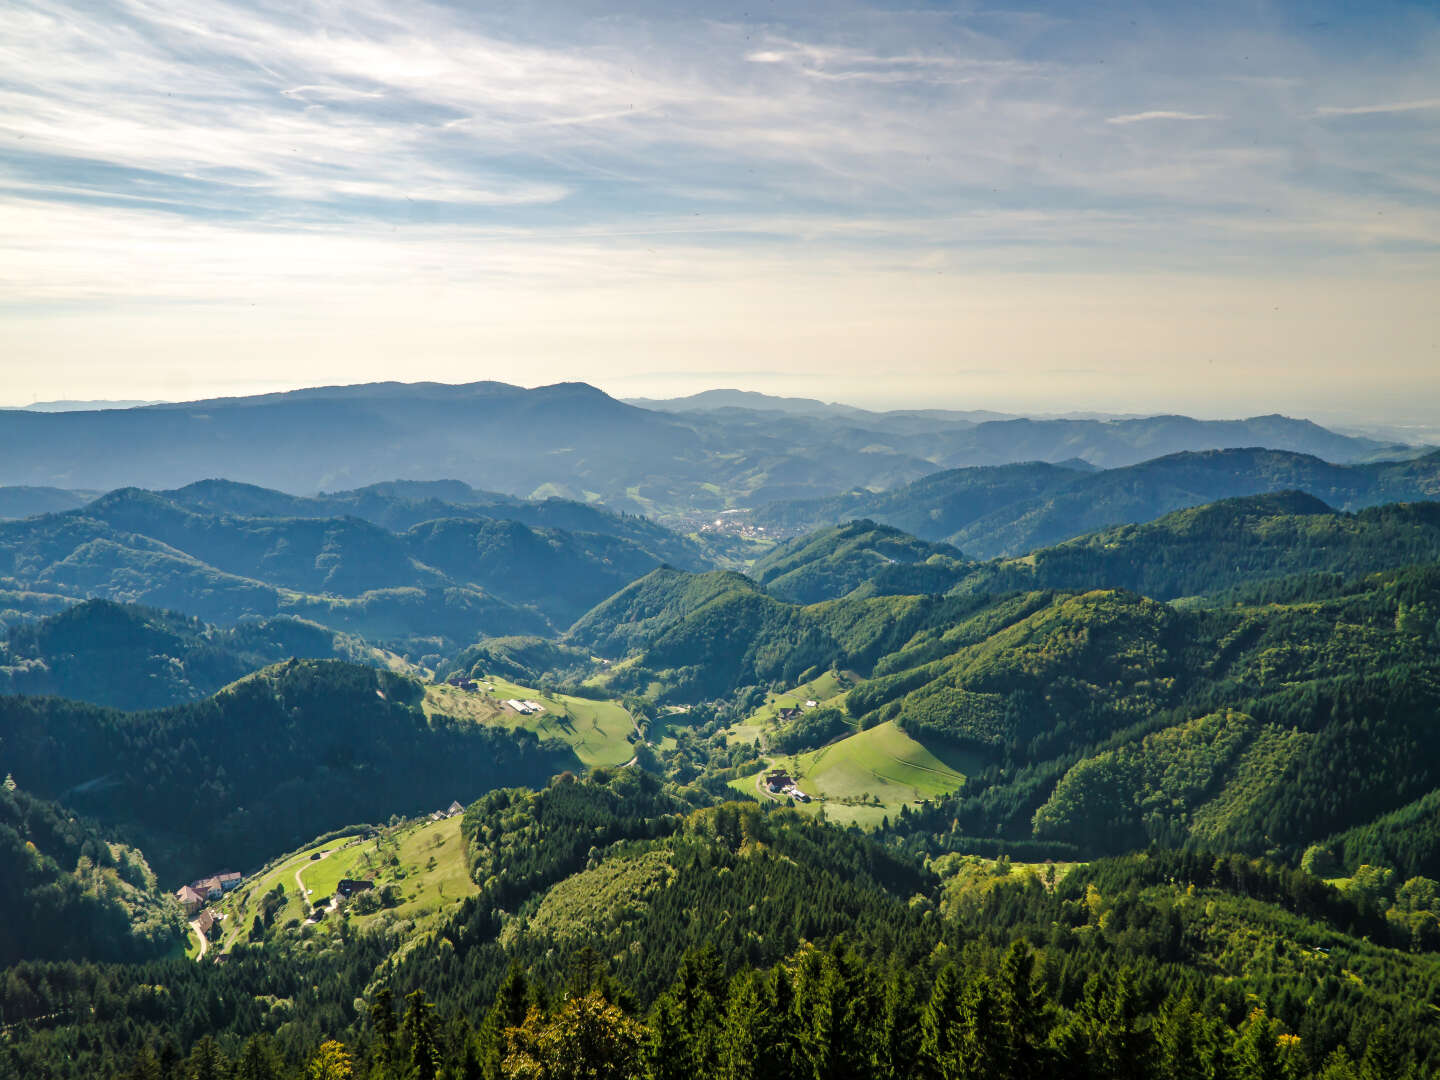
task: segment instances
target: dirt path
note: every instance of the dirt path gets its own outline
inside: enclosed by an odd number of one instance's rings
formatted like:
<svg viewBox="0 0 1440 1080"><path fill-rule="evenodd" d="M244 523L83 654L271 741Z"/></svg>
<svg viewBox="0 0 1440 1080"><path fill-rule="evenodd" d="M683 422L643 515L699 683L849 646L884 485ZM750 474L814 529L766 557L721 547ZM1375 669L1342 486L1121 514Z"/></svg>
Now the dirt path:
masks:
<svg viewBox="0 0 1440 1080"><path fill-rule="evenodd" d="M766 758L764 766L756 775L755 785L757 790L764 798L777 803L782 802L782 798L770 792L763 781L767 772L773 769L773 760Z"/></svg>
<svg viewBox="0 0 1440 1080"><path fill-rule="evenodd" d="M301 876L304 870L312 866L317 862L322 861L332 853L329 849L321 853L318 859L308 860L295 872L294 876L299 893L308 914L311 909L308 897L312 891L305 886Z"/></svg>
<svg viewBox="0 0 1440 1080"><path fill-rule="evenodd" d="M189 922L190 930L195 934L199 941L199 952L196 958L197 962L203 960L206 954L208 947L208 941L205 935L200 929L198 920Z"/></svg>

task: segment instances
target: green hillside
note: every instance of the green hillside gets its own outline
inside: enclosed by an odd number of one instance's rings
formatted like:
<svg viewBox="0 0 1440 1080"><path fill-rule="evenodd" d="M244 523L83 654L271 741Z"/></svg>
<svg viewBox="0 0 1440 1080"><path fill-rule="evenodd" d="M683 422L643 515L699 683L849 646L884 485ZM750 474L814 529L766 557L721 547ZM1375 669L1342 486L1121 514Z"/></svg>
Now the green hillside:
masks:
<svg viewBox="0 0 1440 1080"><path fill-rule="evenodd" d="M507 730L530 732L540 739L569 745L581 763L590 768L624 764L634 756L635 721L620 703L541 691L493 675L479 682L475 691L444 685L426 686L423 707L428 715L441 715ZM533 701L543 708L537 715L523 715L505 703L510 700Z"/></svg>
<svg viewBox="0 0 1440 1080"><path fill-rule="evenodd" d="M356 845L341 837L297 850L229 900L234 925L295 866L318 899L342 858L373 862L392 899L431 896L462 843L473 884L470 899L409 913L401 905L368 914L354 901L307 927L282 907L252 942L225 939L226 963L10 969L2 994L7 1017L26 1018L58 1006L48 980L63 974L112 1004L57 1028L23 1024L7 1043L7 1062L23 1075L114 1076L158 1059L155 1040L181 1035L171 1056L188 1066L267 1065L276 1074L353 1060L380 1077L392 1062L501 1076L590 1074L615 1077L736 1076L735 1061L766 1061L823 1075L897 1080L918 1075L1127 1076L1145 1080L1212 1074L1231 1080L1429 1075L1440 1061L1429 990L1440 971L1440 954L1408 932L1412 918L1435 920L1434 907L1376 909L1366 898L1261 859L1156 851L1063 868L950 858L922 867L858 833L757 804L693 807L640 771L620 770L530 790L496 790L447 823L401 826ZM203 1002L242 1002L205 1012ZM1406 883L1404 904L1422 895Z"/></svg>
<svg viewBox="0 0 1440 1080"><path fill-rule="evenodd" d="M212 907L221 917L221 932L208 946L218 953L255 945L284 949L303 933L313 943L335 943L341 923L348 924L346 932L364 933L373 929L413 935L432 925L436 916L478 892L470 877L459 815L438 820L422 818L330 837L272 861ZM374 898L366 902L337 898L336 889L342 879L371 881Z"/></svg>
<svg viewBox="0 0 1440 1080"><path fill-rule="evenodd" d="M1160 599L1214 592L1243 583L1304 573L1325 572L1346 575L1440 560L1440 503L1395 504L1362 510L1354 514L1337 513L1311 496L1291 492L1227 500L1173 513L1147 524L1117 527L1033 552L1022 558L992 562L975 569L959 588L993 593L1032 588L1086 589L1124 587Z"/></svg>
<svg viewBox="0 0 1440 1080"><path fill-rule="evenodd" d="M14 588L164 607L228 625L248 616L296 615L379 642L403 643L419 656L430 643L450 652L483 636L542 632L567 625L592 606L662 563L662 555L627 537L533 526L481 516L440 518L414 523L398 533L356 517L243 516L209 509L206 499L192 507L151 492L122 488L73 511L0 524L0 576ZM261 498L256 509L280 509ZM655 550L669 553L674 545L658 544Z"/></svg>
<svg viewBox="0 0 1440 1080"><path fill-rule="evenodd" d="M859 521L826 529L781 544L753 563L749 574L773 596L803 605L838 598L863 585L871 595L942 593L961 579L968 567L959 551L947 545L927 543L893 528L866 521Z"/></svg>
<svg viewBox="0 0 1440 1080"><path fill-rule="evenodd" d="M181 940L181 919L139 851L107 838L91 823L79 820L62 806L37 798L8 778L0 787L0 968L22 959L132 961L155 958L176 950Z"/></svg>
<svg viewBox="0 0 1440 1080"><path fill-rule="evenodd" d="M126 713L50 698L0 697L0 736L5 765L26 789L90 815L139 844L166 883L190 878L229 865L242 870L327 828L430 809L437 792L467 801L500 783L539 782L558 771L580 765L570 748L521 730L508 731L425 713L423 687L408 678L337 661L291 661L251 675L202 701L158 711Z"/></svg>
<svg viewBox="0 0 1440 1080"><path fill-rule="evenodd" d="M782 767L814 801L799 804L797 810L814 814L823 811L827 820L875 827L887 818L898 817L902 807L913 808L923 801L951 793L963 785L967 774L983 767L984 762L975 755L940 742L926 746L889 722L842 738L819 749L802 754L771 756L767 768ZM732 782L731 786L740 793L764 800L772 797L760 789L764 771Z"/></svg>
<svg viewBox="0 0 1440 1080"><path fill-rule="evenodd" d="M124 709L157 708L199 699L264 666L290 657L341 658L384 666L397 660L350 637L301 620L283 617L249 620L231 628L221 629L172 612L95 600L78 604L61 613L11 627L0 642L0 692L34 695L54 695Z"/></svg>
<svg viewBox="0 0 1440 1080"><path fill-rule="evenodd" d="M954 469L930 475L885 492L862 491L827 499L777 503L756 511L755 522L773 529L805 531L863 517L904 530L924 540L947 542L978 558L1016 556L1107 527L1151 521L1173 511L1231 498L1289 491L1300 491L1346 512L1393 502L1440 498L1440 454L1364 464L1331 464L1342 459L1315 448L1298 453L1268 440L1228 443L1229 447L1272 447L1268 449L1196 449L1106 469L1070 469L1038 461Z"/></svg>

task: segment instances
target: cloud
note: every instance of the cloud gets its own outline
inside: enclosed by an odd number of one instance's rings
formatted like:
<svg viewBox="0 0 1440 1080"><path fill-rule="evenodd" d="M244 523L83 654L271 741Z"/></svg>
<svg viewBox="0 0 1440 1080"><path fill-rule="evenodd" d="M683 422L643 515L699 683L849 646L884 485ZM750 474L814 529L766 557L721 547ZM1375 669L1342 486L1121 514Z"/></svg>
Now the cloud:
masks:
<svg viewBox="0 0 1440 1080"><path fill-rule="evenodd" d="M1440 109L1440 97L1427 99L1346 107L1334 106L1321 106L1315 110L1317 116L1351 116L1394 113Z"/></svg>
<svg viewBox="0 0 1440 1080"><path fill-rule="evenodd" d="M1339 259L1360 265L1426 267L1440 249L1440 148L1375 125L1325 123L1329 115L1432 107L1440 36L1417 35L1412 56L1319 55L1301 38L1220 18L1105 27L1103 15L1057 28L1051 20L847 5L819 16L804 7L724 23L622 2L600 18L563 0L525 15L422 0L16 0L0 6L0 174L0 291L9 303L223 302L245 289L316 303L375 288L395 273L435 291L512 281L565 290L713 274L731 288L749 265L830 279L868 275L928 281L992 266L1002 271L1246 269L1311 274ZM1195 109L1132 110L1144 102L1190 103ZM1330 100L1398 102L1339 110Z"/></svg>
<svg viewBox="0 0 1440 1080"><path fill-rule="evenodd" d="M1106 118L1106 123L1116 125L1125 125L1158 120L1177 121L1199 121L1220 119L1216 114L1204 114L1170 110L1152 110L1136 113L1119 115Z"/></svg>

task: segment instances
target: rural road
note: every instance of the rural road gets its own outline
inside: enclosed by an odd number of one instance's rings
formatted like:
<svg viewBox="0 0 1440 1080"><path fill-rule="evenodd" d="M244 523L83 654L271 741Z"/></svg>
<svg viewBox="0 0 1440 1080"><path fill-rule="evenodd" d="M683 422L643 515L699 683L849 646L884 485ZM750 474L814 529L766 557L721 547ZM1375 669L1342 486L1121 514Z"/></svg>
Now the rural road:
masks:
<svg viewBox="0 0 1440 1080"><path fill-rule="evenodd" d="M309 860L296 871L294 876L300 896L308 913L311 907L308 898L311 891L305 887L301 875L305 869L330 856L331 851L327 849L320 854L319 859Z"/></svg>
<svg viewBox="0 0 1440 1080"><path fill-rule="evenodd" d="M197 921L192 921L188 924L191 930L199 940L199 953L196 958L197 962L202 961L206 954L208 947L208 942L204 933L202 933Z"/></svg>

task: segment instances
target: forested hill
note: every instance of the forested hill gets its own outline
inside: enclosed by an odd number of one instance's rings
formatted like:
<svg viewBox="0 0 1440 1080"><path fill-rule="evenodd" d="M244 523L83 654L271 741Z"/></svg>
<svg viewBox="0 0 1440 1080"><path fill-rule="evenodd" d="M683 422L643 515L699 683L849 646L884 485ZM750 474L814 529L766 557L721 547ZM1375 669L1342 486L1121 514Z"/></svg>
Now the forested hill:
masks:
<svg viewBox="0 0 1440 1080"><path fill-rule="evenodd" d="M827 499L771 504L754 513L756 524L795 532L862 517L893 526L923 539L951 543L975 558L1020 554L1109 526L1150 521L1166 513L1227 498L1285 491L1303 491L1340 510L1354 510L1390 502L1440 498L1440 452L1412 460L1341 466L1304 454L1258 448L1179 453L1120 468L1090 473L1041 463L984 468L965 468L934 474L894 490L877 493L862 491Z"/></svg>
<svg viewBox="0 0 1440 1080"><path fill-rule="evenodd" d="M958 582L970 565L959 551L948 545L925 542L893 528L864 520L816 532L781 544L753 563L749 574L772 595L797 603L812 603L840 597L863 585L876 595L942 593Z"/></svg>
<svg viewBox="0 0 1440 1080"><path fill-rule="evenodd" d="M1160 599L1212 593L1242 584L1297 574L1320 572L1351 576L1364 572L1440 561L1440 502L1384 505L1349 514L1336 512L1312 496L1291 492L1228 500L1175 512L1150 523L1112 528L1034 552L1022 558L995 560L973 569L959 586L960 590L993 593L1036 588L1068 589L1125 588Z"/></svg>
<svg viewBox="0 0 1440 1080"><path fill-rule="evenodd" d="M569 624L593 604L664 562L660 554L622 537L526 526L520 522L482 517L452 517L422 522L398 533L352 516L327 518L244 516L193 509L158 494L130 489L113 492L79 510L0 524L0 582L12 588L76 598L94 597L170 608L226 625L246 616L295 615L403 648L413 639L446 641L458 648L484 634L540 632Z"/></svg>
<svg viewBox="0 0 1440 1080"><path fill-rule="evenodd" d="M388 481L353 490L304 497L233 481L209 479L158 494L170 501L200 512L248 517L329 518L355 517L399 533L421 523L450 518L479 518L512 521L536 528L588 533L630 541L665 562L687 569L702 569L709 561L696 543L639 515L612 512L594 504L554 497L531 499L478 490L456 480Z"/></svg>
<svg viewBox="0 0 1440 1080"><path fill-rule="evenodd" d="M1397 947L1382 915L1308 875L1259 860L1160 851L1066 869L947 857L922 868L859 834L750 804L695 808L647 775L629 769L527 791L499 791L469 807L461 830L478 893L393 957L398 927L349 911L233 949L226 963L121 967L16 965L0 988L7 1018L74 1013L73 1027L18 1026L2 1060L19 1076L221 1076L232 1064L245 1080L289 1077L586 1077L602 1080L818 1076L885 1080L978 1075L1003 1080L1040 1076L1334 1080L1431 1075L1440 1058L1430 999L1440 960L1426 947Z"/></svg>
<svg viewBox="0 0 1440 1080"><path fill-rule="evenodd" d="M152 712L123 713L55 698L0 697L0 762L25 790L88 814L142 848L165 882L192 877L226 864L244 870L325 830L352 823L443 808L453 799L468 801L495 786L518 783L542 784L556 772L580 766L568 746L538 742L533 734L425 715L420 685L387 672L336 661L286 661L249 677L200 702Z"/></svg>
<svg viewBox="0 0 1440 1080"><path fill-rule="evenodd" d="M0 693L60 696L126 710L156 708L197 700L262 667L290 657L351 659L360 662L382 659L381 654L352 638L302 620L287 617L247 620L228 630L208 625L197 619L156 609L93 600L80 603L63 612L10 627L0 642Z"/></svg>
<svg viewBox="0 0 1440 1080"><path fill-rule="evenodd" d="M180 947L182 927L178 911L172 907L140 852L113 842L60 806L35 798L9 778L0 788L0 969L21 959L128 961L151 959Z"/></svg>

